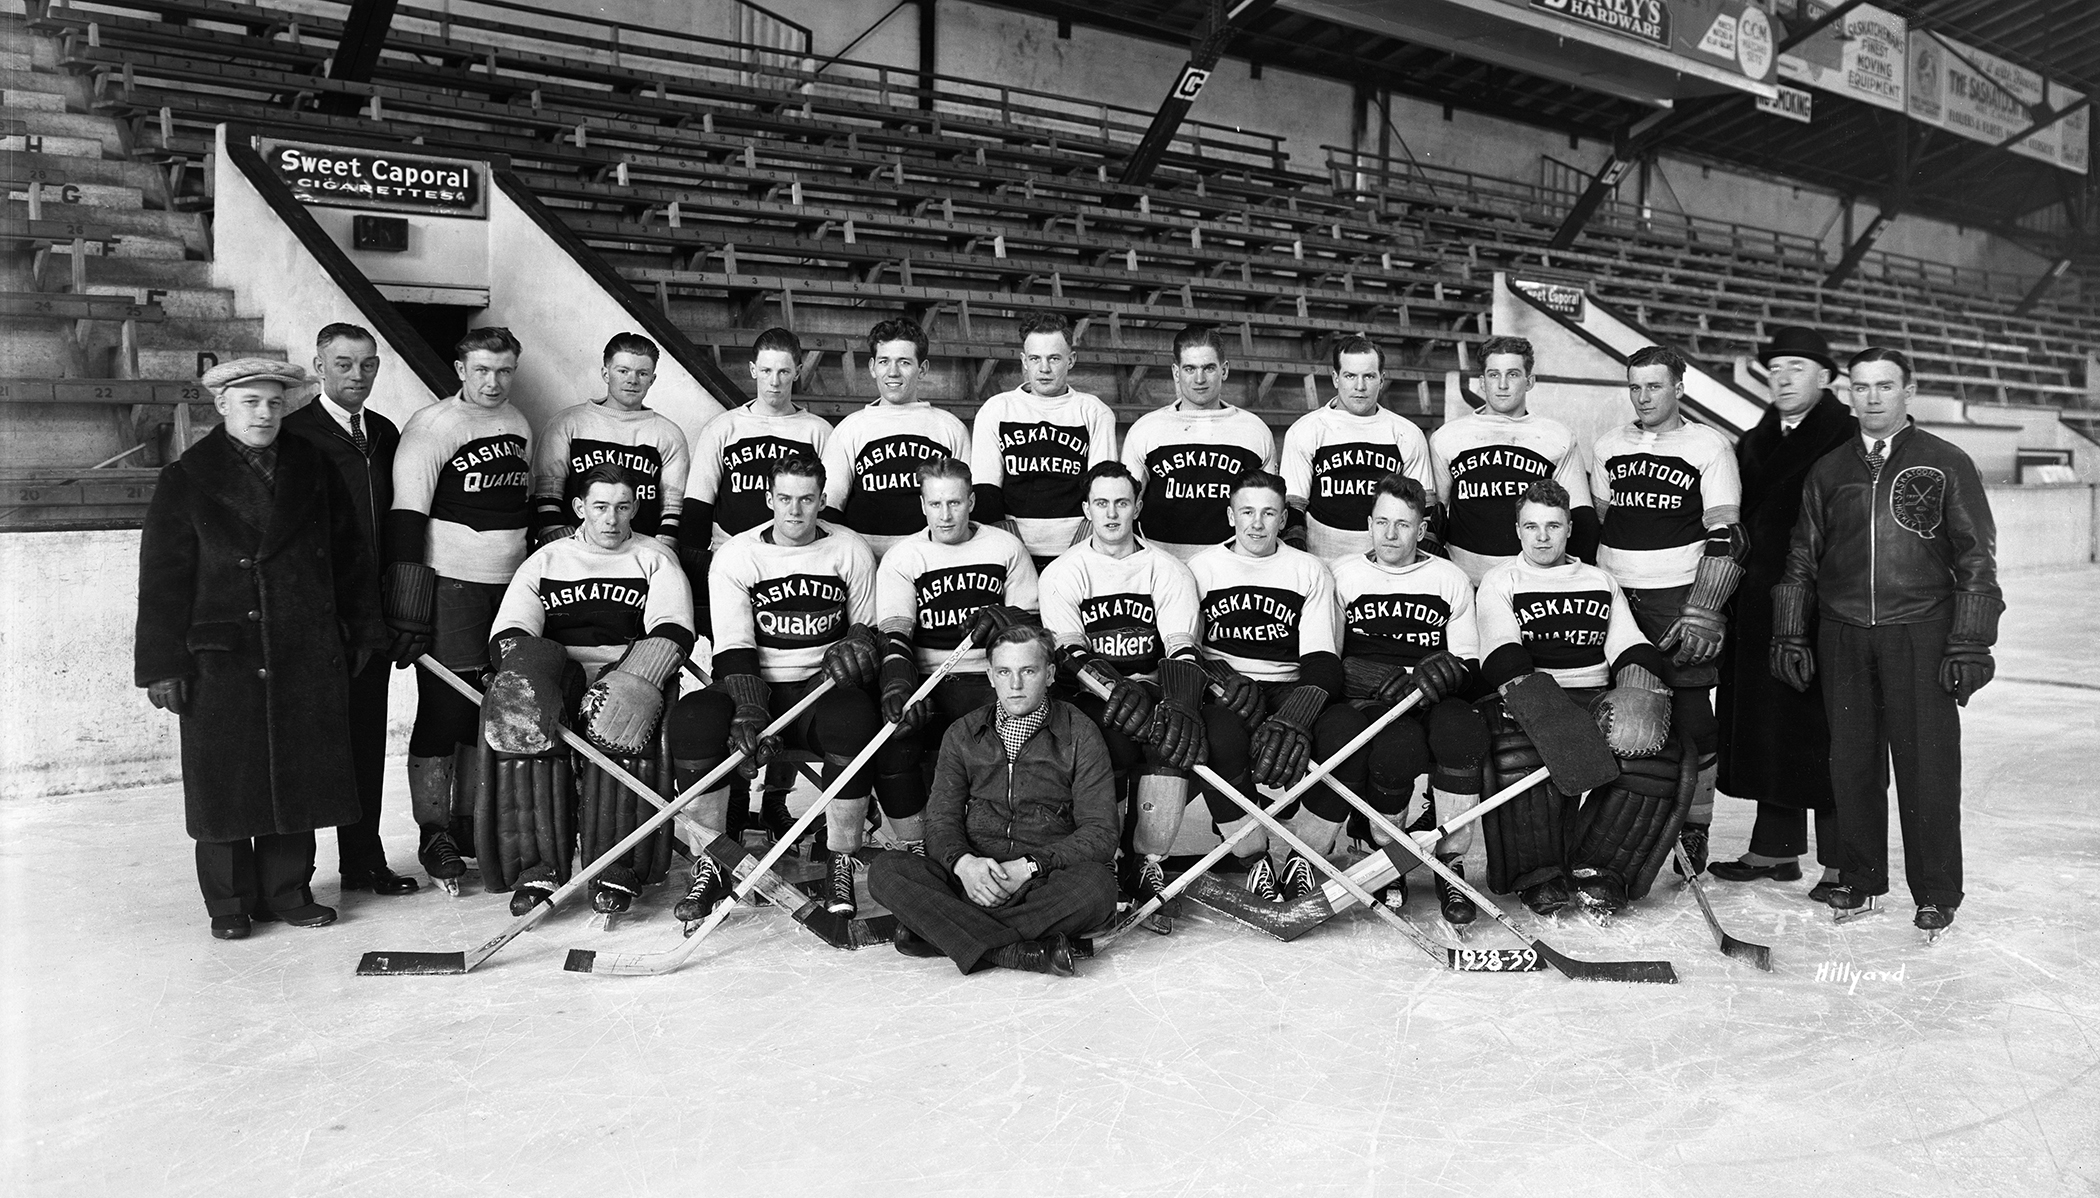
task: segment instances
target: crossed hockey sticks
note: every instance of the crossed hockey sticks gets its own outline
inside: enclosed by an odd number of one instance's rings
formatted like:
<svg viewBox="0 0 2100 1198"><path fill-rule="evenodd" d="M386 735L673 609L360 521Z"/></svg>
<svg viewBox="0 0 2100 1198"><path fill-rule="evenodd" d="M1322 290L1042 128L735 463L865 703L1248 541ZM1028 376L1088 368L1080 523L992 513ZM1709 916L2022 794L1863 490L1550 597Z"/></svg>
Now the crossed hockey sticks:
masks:
<svg viewBox="0 0 2100 1198"><path fill-rule="evenodd" d="M1444 880L1527 944L1530 952L1571 979L1666 983L1678 981L1669 961L1588 962L1569 957L1521 930L1500 908L1413 838L1394 825L1391 820L1341 781L1329 780L1330 789Z"/></svg>
<svg viewBox="0 0 2100 1198"><path fill-rule="evenodd" d="M534 925L666 822L678 817L692 801L715 786L740 764L745 755L737 751L669 803L569 728L559 728L563 741L658 808L658 812L524 915L514 917L501 933L472 950L451 952L366 952L357 969L359 976L468 974ZM847 932L830 924L838 918L775 875L763 891L827 941L838 943ZM478 705L483 699L482 693L426 653L417 663ZM765 734L775 734L807 711L833 685L827 677L766 729ZM697 848L722 836L685 816L680 823Z"/></svg>
<svg viewBox="0 0 2100 1198"><path fill-rule="evenodd" d="M747 876L737 882L732 896L718 903L704 922L677 947L669 951L650 953L609 954L601 958L595 950L571 949L563 969L576 973L630 975L661 975L677 970L757 883L783 857L870 759L898 731L899 723L885 723L801 817L778 840ZM905 712L928 697L936 685L950 674L966 655L958 649L918 686L904 705Z"/></svg>
<svg viewBox="0 0 2100 1198"><path fill-rule="evenodd" d="M1225 840L1145 902L1090 938L1097 948L1120 937L1150 917L1209 872L1259 825L1250 823ZM1326 761L1315 764L1304 776L1266 809L1272 813L1283 809L1328 775L1330 771L1358 751L1394 720L1421 702L1421 695L1417 690L1379 717Z"/></svg>

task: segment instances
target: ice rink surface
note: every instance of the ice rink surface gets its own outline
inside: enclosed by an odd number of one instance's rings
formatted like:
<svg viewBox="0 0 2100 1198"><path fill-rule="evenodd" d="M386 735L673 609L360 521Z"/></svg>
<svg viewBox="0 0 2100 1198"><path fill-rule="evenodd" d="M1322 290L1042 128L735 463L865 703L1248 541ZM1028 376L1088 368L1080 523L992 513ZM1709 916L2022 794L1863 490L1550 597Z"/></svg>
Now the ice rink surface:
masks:
<svg viewBox="0 0 2100 1198"><path fill-rule="evenodd" d="M2100 570L2013 578L1997 680L1965 713L1968 898L1948 939L1923 947L1900 876L1885 915L1841 928L1802 896L1810 883L1708 886L1727 929L1773 948L1772 975L1718 955L1689 893L1667 880L1613 928L1516 916L1570 955L1671 958L1679 986L1572 982L1555 974L1459 975L1437 969L1393 931L1359 912L1285 945L1199 912L1166 940L1134 932L1069 981L995 971L971 977L879 947L841 954L768 909L739 911L682 972L654 979L563 973L567 947L649 952L676 944L674 877L609 934L566 909L469 977L354 977L366 949L470 949L507 923L504 901L477 893L347 898L332 929L261 928L245 943L209 939L175 786L17 802L0 810L1 1190L10 1195L563 1195L1044 1194L2054 1195L2100 1190L2100 728ZM414 839L395 765L387 831L395 867L410 869ZM1751 806L1722 798L1713 841L1721 858L1744 847ZM332 837L323 833L317 897L336 903ZM1483 919L1472 944L1515 943ZM1433 911L1420 881L1411 915Z"/></svg>

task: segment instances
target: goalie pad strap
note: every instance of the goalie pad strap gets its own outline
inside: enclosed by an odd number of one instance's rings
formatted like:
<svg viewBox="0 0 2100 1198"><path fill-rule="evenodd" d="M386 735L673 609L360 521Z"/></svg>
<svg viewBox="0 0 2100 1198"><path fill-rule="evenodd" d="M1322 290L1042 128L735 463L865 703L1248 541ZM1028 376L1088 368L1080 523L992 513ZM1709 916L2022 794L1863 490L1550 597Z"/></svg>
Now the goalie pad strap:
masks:
<svg viewBox="0 0 2100 1198"><path fill-rule="evenodd" d="M1954 616L1948 639L1950 650L1956 645L1987 648L1995 644L1998 634L1999 619L2005 605L1999 597L1976 592L1958 591L1953 594Z"/></svg>
<svg viewBox="0 0 2100 1198"><path fill-rule="evenodd" d="M1684 603L1685 610L1690 614L1694 609L1707 614L1718 616L1731 598L1745 573L1744 569L1734 557L1713 555L1710 541L1707 555L1701 557L1696 567L1695 577Z"/></svg>

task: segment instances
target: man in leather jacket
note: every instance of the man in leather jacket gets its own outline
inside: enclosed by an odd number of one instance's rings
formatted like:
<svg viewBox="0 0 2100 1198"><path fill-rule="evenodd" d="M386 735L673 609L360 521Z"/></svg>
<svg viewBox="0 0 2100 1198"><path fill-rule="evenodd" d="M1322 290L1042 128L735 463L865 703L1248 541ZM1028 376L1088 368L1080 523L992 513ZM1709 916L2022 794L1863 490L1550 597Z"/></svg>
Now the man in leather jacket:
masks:
<svg viewBox="0 0 2100 1198"><path fill-rule="evenodd" d="M1963 896L1959 817L1961 756L1958 708L1993 676L1991 649L2004 605L1995 572L1995 526L1978 472L1963 450L1915 426L1907 412L1916 388L1911 362L1901 351L1871 347L1854 356L1848 367L1860 437L1823 457L1809 473L1783 579L1773 589L1772 674L1801 691L1820 674L1831 726L1831 776L1843 849L1842 877L1828 901L1840 913L1871 907L1888 889L1885 761L1893 758L1907 875L1919 928L1935 934L1950 924ZM1812 599L1822 622L1812 649L1806 633Z"/></svg>

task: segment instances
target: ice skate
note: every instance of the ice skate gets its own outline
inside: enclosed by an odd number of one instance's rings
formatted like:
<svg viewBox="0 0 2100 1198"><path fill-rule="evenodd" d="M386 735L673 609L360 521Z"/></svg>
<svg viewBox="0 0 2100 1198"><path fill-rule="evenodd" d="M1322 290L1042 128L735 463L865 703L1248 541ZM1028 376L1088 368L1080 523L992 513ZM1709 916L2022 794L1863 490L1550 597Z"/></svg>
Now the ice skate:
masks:
<svg viewBox="0 0 2100 1198"><path fill-rule="evenodd" d="M826 898L827 909L834 914L852 917L857 911L857 902L854 885L854 858L850 853L837 852L832 855L827 879Z"/></svg>
<svg viewBox="0 0 2100 1198"><path fill-rule="evenodd" d="M1147 856L1142 858L1137 868L1133 887L1136 902L1141 905L1148 902L1165 888L1163 865L1157 857ZM1141 925L1155 934L1164 936L1172 933L1177 903L1171 900L1141 921Z"/></svg>
<svg viewBox="0 0 2100 1198"><path fill-rule="evenodd" d="M465 864L447 829L443 826L426 825L421 828L421 842L418 852L419 862L435 884L447 894L456 898L460 892L460 879L465 871Z"/></svg>
<svg viewBox="0 0 2100 1198"><path fill-rule="evenodd" d="M1312 866L1305 858L1293 852L1286 861L1282 882L1282 901L1294 901L1303 897L1314 889L1315 883Z"/></svg>
<svg viewBox="0 0 2100 1198"><path fill-rule="evenodd" d="M553 867L542 864L531 867L520 875L510 899L510 911L513 916L522 916L540 903L548 900L559 886Z"/></svg>
<svg viewBox="0 0 2100 1198"><path fill-rule="evenodd" d="M1831 890L1829 902L1834 914L1834 922L1841 924L1849 923L1881 912L1878 896L1862 894L1852 886L1841 884Z"/></svg>
<svg viewBox="0 0 2100 1198"><path fill-rule="evenodd" d="M1275 904L1281 901L1273 866L1265 854L1254 857L1246 873L1245 888L1260 901Z"/></svg>
<svg viewBox="0 0 2100 1198"><path fill-rule="evenodd" d="M1478 909L1470 898L1439 876L1436 885L1441 916L1454 934L1461 937L1478 916ZM1463 859L1456 855L1446 856L1440 855L1438 859L1455 875L1464 878Z"/></svg>
<svg viewBox="0 0 2100 1198"><path fill-rule="evenodd" d="M1934 904L1922 904L1914 915L1914 926L1924 932L1924 944L1932 945L1949 932L1955 916L1955 909Z"/></svg>
<svg viewBox="0 0 2100 1198"><path fill-rule="evenodd" d="M691 936L719 902L731 893L722 876L719 866L713 858L703 853L694 864L691 883L687 892L674 907L674 916L684 923L684 935Z"/></svg>

